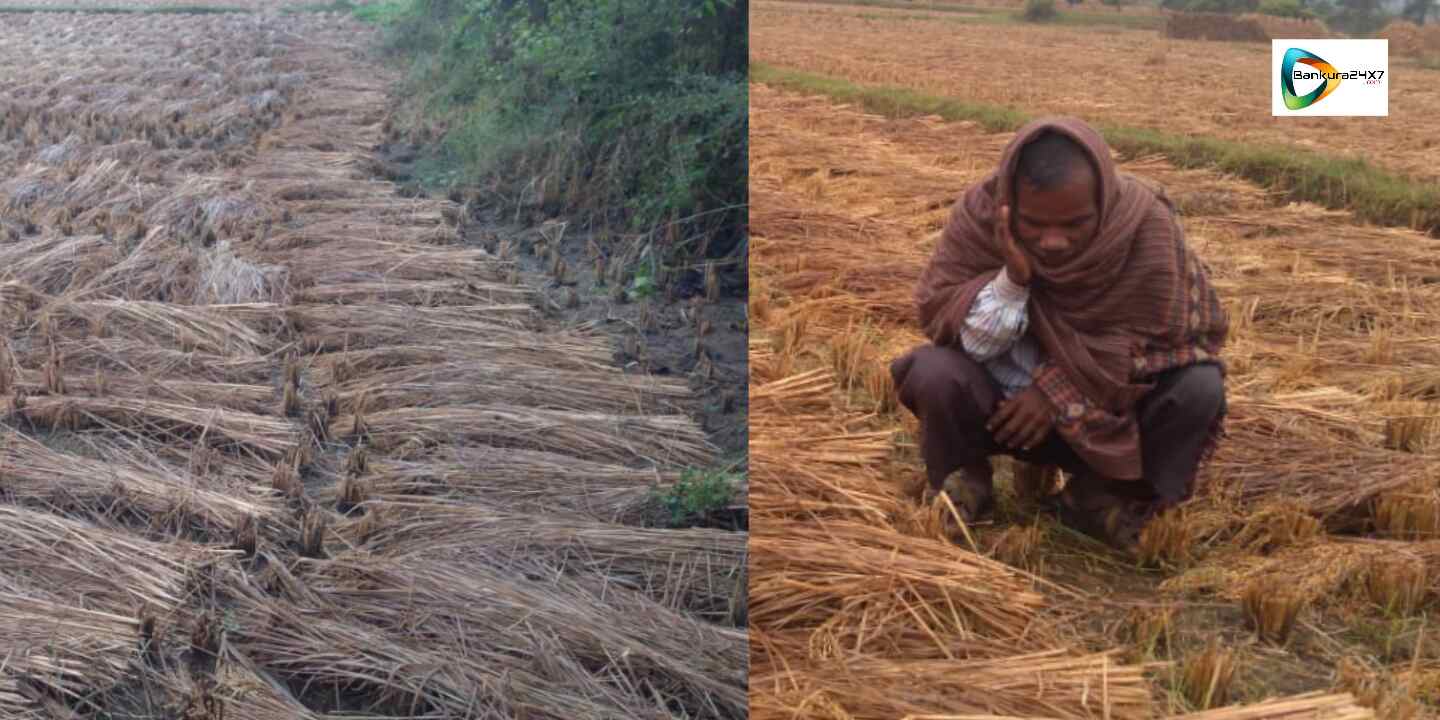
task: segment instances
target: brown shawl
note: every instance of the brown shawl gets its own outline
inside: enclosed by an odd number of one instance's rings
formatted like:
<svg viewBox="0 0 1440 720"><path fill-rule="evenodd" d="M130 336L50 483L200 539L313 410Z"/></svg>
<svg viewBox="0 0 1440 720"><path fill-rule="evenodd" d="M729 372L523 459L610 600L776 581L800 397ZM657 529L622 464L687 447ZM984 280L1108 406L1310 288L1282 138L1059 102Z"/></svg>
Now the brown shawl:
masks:
<svg viewBox="0 0 1440 720"><path fill-rule="evenodd" d="M1005 262L993 228L1000 204L1009 203L1020 149L1045 129L1062 132L1083 146L1099 171L1100 225L1092 243L1063 267L1035 267L1029 306L1030 332L1043 348L1046 359L1034 380L1058 408L1057 430L1096 472L1113 479L1140 479L1141 467L1135 405L1154 385L1146 379L1164 370L1197 362L1216 362L1229 326L1209 281L1206 267L1188 250L1175 210L1162 190L1116 170L1108 145L1094 129L1075 117L1037 119L1020 129L1004 151L998 169L958 200L936 251L919 282L916 297L922 328L935 344L960 347L960 327L979 291L995 277ZM1207 446L1207 456L1221 430L1218 423Z"/></svg>

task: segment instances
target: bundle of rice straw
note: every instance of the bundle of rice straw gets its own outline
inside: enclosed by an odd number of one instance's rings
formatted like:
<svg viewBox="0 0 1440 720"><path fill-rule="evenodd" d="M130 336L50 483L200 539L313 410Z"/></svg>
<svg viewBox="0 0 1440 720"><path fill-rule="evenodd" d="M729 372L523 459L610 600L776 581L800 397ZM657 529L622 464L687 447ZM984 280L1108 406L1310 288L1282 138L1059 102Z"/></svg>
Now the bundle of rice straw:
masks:
<svg viewBox="0 0 1440 720"><path fill-rule="evenodd" d="M68 299L112 299L121 298L138 301L187 302L194 294L197 259L195 248L179 246L158 229L153 229L127 253L117 246L114 259L100 272L95 274L84 285L67 294Z"/></svg>
<svg viewBox="0 0 1440 720"><path fill-rule="evenodd" d="M280 209L250 188L216 177L192 176L168 193L162 201L151 206L145 217L147 224L153 227L164 227L168 237L195 244L207 244L206 235L219 239L245 240L253 238L267 227L278 223L282 217Z"/></svg>
<svg viewBox="0 0 1440 720"><path fill-rule="evenodd" d="M268 489L226 482L226 476L200 477L175 472L173 467L163 463L142 463L146 458L133 455L104 460L53 450L36 440L13 431L0 432L0 462L8 495L17 501L87 510L96 517L129 516L159 531L193 530L212 533L227 533L247 517L277 518L282 507L269 496Z"/></svg>
<svg viewBox="0 0 1440 720"><path fill-rule="evenodd" d="M746 534L706 529L677 530L640 528L545 515L523 514L481 506L437 501L391 501L366 505L375 516L342 528L342 534L364 549L388 557L464 559L499 553L501 557L537 558L569 573L592 573L640 591L671 608L710 611L727 608L746 557Z"/></svg>
<svg viewBox="0 0 1440 720"><path fill-rule="evenodd" d="M1283 698L1272 699L1252 705L1229 707L1172 717L1176 720L1373 720L1376 716L1373 710L1359 705L1350 693L1332 694L1314 692Z"/></svg>
<svg viewBox="0 0 1440 720"><path fill-rule="evenodd" d="M717 716L745 711L744 634L694 621L622 589L568 578L533 562L494 567L480 561L464 564L348 555L332 560L303 562L287 584L290 601L279 601L260 592L242 592L235 605L243 628L233 640L262 666L298 680L363 687L422 709L453 716L510 717L525 710L542 717L661 718L675 712L654 701L660 696L692 715Z"/></svg>
<svg viewBox="0 0 1440 720"><path fill-rule="evenodd" d="M1282 496L1300 499L1310 512L1343 527L1354 519L1348 516L1379 495L1423 482L1428 478L1440 478L1440 464L1433 457L1346 440L1345 435L1355 433L1355 422L1331 422L1323 417L1309 418L1295 412L1267 412L1261 405L1235 402L1227 426L1228 435L1204 471L1204 482L1211 493L1249 505Z"/></svg>
<svg viewBox="0 0 1440 720"><path fill-rule="evenodd" d="M775 633L792 628L823 630L827 642L854 652L886 652L896 657L950 657L949 642L962 642L974 633L999 640L1018 640L1034 634L1046 599L1034 588L1039 580L994 560L963 550L943 540L901 535L890 528L843 520L830 520L809 525L794 523L778 533L756 533L749 538L752 569L749 612L754 625Z"/></svg>
<svg viewBox="0 0 1440 720"><path fill-rule="evenodd" d="M573 515L608 522L632 515L649 501L653 494L674 484L679 474L648 468L640 469L547 452L476 445L457 446L443 445L398 459L391 457L371 457L362 479L375 498L400 501L417 496L437 496L458 500L477 501L519 512ZM334 500L335 486L321 493L320 498Z"/></svg>
<svg viewBox="0 0 1440 720"><path fill-rule="evenodd" d="M57 598L44 588L0 573L0 653L6 658L5 671L0 677L0 712L6 717L25 717L35 711L36 705L68 707L85 704L92 697L117 684L124 676L138 645L140 623L135 616L88 608L78 602L68 602Z"/></svg>
<svg viewBox="0 0 1440 720"><path fill-rule="evenodd" d="M286 307L286 316L293 327L302 332L307 352L330 351L386 345L403 345L418 336L437 341L492 340L526 334L533 330L537 315L534 307L528 304L453 306L433 308L394 304L370 304L361 306L308 304Z"/></svg>
<svg viewBox="0 0 1440 720"><path fill-rule="evenodd" d="M394 280L476 279L495 281L507 279L513 263L501 260L483 250L475 248L440 248L377 240L346 237L332 241L332 245L343 248L343 252L334 252L334 247L327 245L324 252L309 250L279 251L266 253L267 261L287 268L298 284L319 284L324 278L337 274L372 274L379 278Z"/></svg>
<svg viewBox="0 0 1440 720"><path fill-rule="evenodd" d="M19 242L0 244L0 276L7 280L46 294L61 294L85 286L116 261L117 247L101 235L67 236L47 233L28 238Z"/></svg>
<svg viewBox="0 0 1440 720"><path fill-rule="evenodd" d="M338 331L340 343L330 351L306 358L313 383L323 386L347 383L359 376L389 368L444 363L474 363L479 362L538 365L556 370L613 372L612 356L613 350L605 339L591 333L573 330L538 332L492 329L490 337L446 342L442 344L400 344L371 348L348 349L343 331Z"/></svg>
<svg viewBox="0 0 1440 720"><path fill-rule="evenodd" d="M354 412L363 400L365 410L375 411L406 407L428 407L488 402L580 411L620 412L653 412L659 410L679 410L692 394L684 381L644 375L632 375L617 371L583 371L542 367L502 356L463 362L450 362L403 366L378 371L333 388L343 412Z"/></svg>
<svg viewBox="0 0 1440 720"><path fill-rule="evenodd" d="M332 432L341 438L361 437L376 449L387 450L410 444L426 445L461 441L572 454L578 457L661 466L702 465L709 461L714 451L693 419L683 415L629 415L553 410L500 405L465 405L439 408L405 408L338 416L331 423Z"/></svg>
<svg viewBox="0 0 1440 720"><path fill-rule="evenodd" d="M272 386L176 379L156 379L164 376L147 368L148 376L132 372L122 373L71 373L61 376L66 394L135 399L153 399L189 405L207 405L255 414L271 414L280 405L278 392ZM16 379L16 385L32 396L47 393L46 379L42 371L22 371Z"/></svg>
<svg viewBox="0 0 1440 720"><path fill-rule="evenodd" d="M300 428L282 418L200 405L114 397L93 398L75 395L43 395L39 397L10 399L8 409L12 415L37 427L62 430L99 426L125 433L136 433L186 442L191 438L204 444L274 458L283 455L299 442Z"/></svg>
<svg viewBox="0 0 1440 720"><path fill-rule="evenodd" d="M296 290L295 301L300 303L377 304L395 303L428 306L451 305L483 306L489 304L510 304L528 302L535 294L533 288L467 280L412 280L337 276L332 275L315 278L316 284Z"/></svg>
<svg viewBox="0 0 1440 720"><path fill-rule="evenodd" d="M133 533L101 527L50 513L12 506L0 506L0 578L31 583L57 598L94 610L123 615L145 605L168 612L184 603L190 574L199 566L221 561L229 552L177 542L156 542L138 538Z"/></svg>
<svg viewBox="0 0 1440 720"><path fill-rule="evenodd" d="M246 353L228 354L181 350L135 339L110 338L60 339L54 347L64 359L64 368L73 373L116 372L140 377L189 378L219 382L257 385L269 382L279 361L275 357ZM17 354L23 364L34 367L43 365L49 357L48 345L42 343L33 345L27 352Z"/></svg>
<svg viewBox="0 0 1440 720"><path fill-rule="evenodd" d="M750 449L755 482L750 489L751 514L795 518L852 516L886 524L902 514L902 500L892 481L881 477L876 469L893 455L893 431L856 431L851 429L861 421L858 413L843 412L834 406L835 378L828 370L819 369L751 386Z"/></svg>
<svg viewBox="0 0 1440 720"><path fill-rule="evenodd" d="M1086 720L1099 717L1138 720L1154 717L1145 666L1121 664L1112 654L1072 655L1060 650L1016 655L1012 649L980 645L976 648L978 659L901 659L871 655L840 655L830 661L776 663L752 678L752 684L767 691L755 693L750 716L759 719L805 716L848 717L860 719L909 718L920 720L1027 718L1051 720Z"/></svg>
<svg viewBox="0 0 1440 720"><path fill-rule="evenodd" d="M331 199L312 202L288 203L289 210L306 217L307 223L297 230L275 234L261 242L260 248L267 251L305 249L320 251L332 250L335 242L344 238L381 241L433 247L456 245L461 237L451 220L440 213L412 205L408 200L396 201L393 196L377 196L365 200ZM306 211L315 210L318 214Z"/></svg>
<svg viewBox="0 0 1440 720"><path fill-rule="evenodd" d="M12 332L28 324L31 311L41 306L46 297L25 284L16 282L0 282L0 330Z"/></svg>
<svg viewBox="0 0 1440 720"><path fill-rule="evenodd" d="M288 303L289 270L284 265L262 265L251 262L236 255L229 240L223 240L200 255L200 278L194 300L194 304Z"/></svg>
<svg viewBox="0 0 1440 720"><path fill-rule="evenodd" d="M73 301L57 299L40 310L36 319L42 325L48 322L61 332L74 327L85 336L100 337L109 336L144 341L164 347L174 347L186 352L197 351L221 355L231 354L262 355L271 349L275 341L245 321L244 313L274 315L275 311L267 307L248 305L185 307L152 301L108 300Z"/></svg>

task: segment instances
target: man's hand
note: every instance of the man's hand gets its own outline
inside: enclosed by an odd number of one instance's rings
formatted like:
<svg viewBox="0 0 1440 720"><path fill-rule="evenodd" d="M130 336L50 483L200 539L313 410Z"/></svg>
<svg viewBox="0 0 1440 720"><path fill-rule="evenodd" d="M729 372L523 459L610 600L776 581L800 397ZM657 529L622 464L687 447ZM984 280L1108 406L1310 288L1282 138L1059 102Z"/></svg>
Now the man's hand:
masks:
<svg viewBox="0 0 1440 720"><path fill-rule="evenodd" d="M996 228L1000 247L1004 250L1006 273L1011 281L1022 286L1028 286L1032 276L1032 267L1030 258L1026 255L1015 239L1011 227L1011 214L1009 205L1002 205L999 210L999 216Z"/></svg>
<svg viewBox="0 0 1440 720"><path fill-rule="evenodd" d="M1007 448L1029 450L1043 442L1054 426L1056 410L1048 397L1032 384L1013 398L1001 401L996 412L986 426L998 443Z"/></svg>

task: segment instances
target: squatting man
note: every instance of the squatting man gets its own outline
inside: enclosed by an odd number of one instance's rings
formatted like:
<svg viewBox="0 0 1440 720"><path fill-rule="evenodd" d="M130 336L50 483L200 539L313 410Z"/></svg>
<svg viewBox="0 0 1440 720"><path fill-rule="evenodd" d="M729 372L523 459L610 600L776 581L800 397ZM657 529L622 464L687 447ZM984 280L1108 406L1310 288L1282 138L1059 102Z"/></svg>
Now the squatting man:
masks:
<svg viewBox="0 0 1440 720"><path fill-rule="evenodd" d="M1122 549L1133 550L1145 525L1159 513L1193 495L1197 471L1221 437L1226 408L1223 364L1218 357L1229 327L1204 265L1187 246L1176 210L1162 189L1116 170L1109 147L1095 130L1076 118L1054 117L1032 122L1020 130L1003 152L998 168L959 199L916 291L919 320L930 342L895 360L890 367L900 401L920 420L920 447L931 492L946 492L966 521L981 519L993 510L995 492L989 457L1006 453L1032 466L1062 468L1068 478L1061 493L1051 499L1063 523Z"/></svg>

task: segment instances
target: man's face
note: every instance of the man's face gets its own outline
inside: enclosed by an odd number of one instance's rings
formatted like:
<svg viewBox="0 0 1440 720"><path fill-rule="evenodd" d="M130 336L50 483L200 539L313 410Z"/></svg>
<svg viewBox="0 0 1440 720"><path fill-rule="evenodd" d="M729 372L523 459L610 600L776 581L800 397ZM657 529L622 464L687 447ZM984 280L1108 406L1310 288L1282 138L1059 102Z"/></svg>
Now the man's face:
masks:
<svg viewBox="0 0 1440 720"><path fill-rule="evenodd" d="M1093 239L1099 227L1099 208L1097 202L1097 182L1092 168L1086 167L1071 173L1067 180L1048 190L1039 189L1023 178L1018 180L1013 231L1018 242L1042 267L1059 267L1084 250Z"/></svg>

